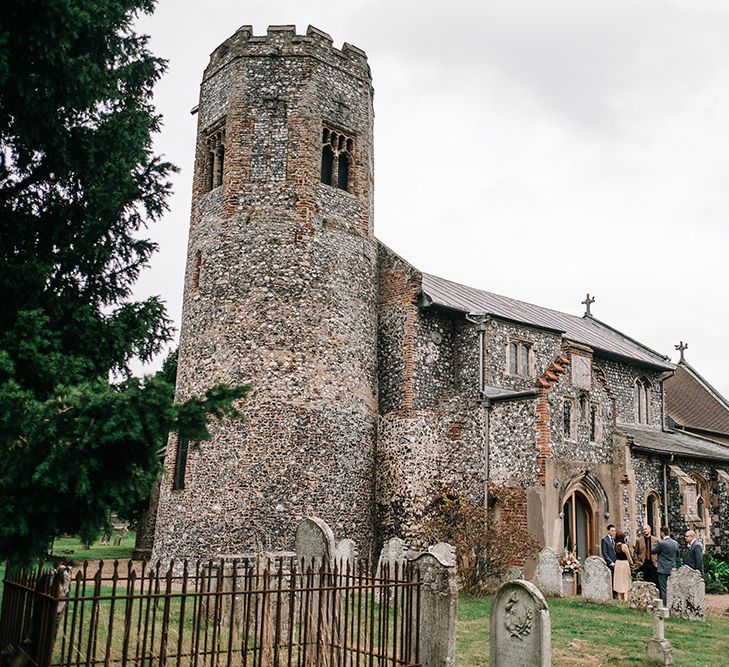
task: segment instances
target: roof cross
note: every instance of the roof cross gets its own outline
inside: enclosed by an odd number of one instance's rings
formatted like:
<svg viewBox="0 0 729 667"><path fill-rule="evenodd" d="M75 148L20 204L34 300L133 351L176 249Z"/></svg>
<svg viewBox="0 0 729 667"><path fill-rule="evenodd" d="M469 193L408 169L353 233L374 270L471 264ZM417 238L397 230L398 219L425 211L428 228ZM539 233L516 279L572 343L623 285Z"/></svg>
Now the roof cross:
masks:
<svg viewBox="0 0 729 667"><path fill-rule="evenodd" d="M688 348L688 344L686 344L682 341L680 341L679 345L674 345L675 349L679 351L680 355L680 358L679 363L683 362L685 361L684 356L684 351Z"/></svg>
<svg viewBox="0 0 729 667"><path fill-rule="evenodd" d="M595 302L595 298L590 296L589 292L588 294L587 292L586 299L580 302L586 306L585 316L591 316L591 304Z"/></svg>

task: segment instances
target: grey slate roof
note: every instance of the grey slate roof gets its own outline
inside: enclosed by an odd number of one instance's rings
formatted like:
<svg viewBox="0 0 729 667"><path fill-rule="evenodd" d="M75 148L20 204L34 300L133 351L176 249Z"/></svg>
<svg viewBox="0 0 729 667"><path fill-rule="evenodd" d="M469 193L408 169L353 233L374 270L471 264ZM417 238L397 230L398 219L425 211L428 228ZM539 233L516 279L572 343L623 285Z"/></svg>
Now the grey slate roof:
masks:
<svg viewBox="0 0 729 667"><path fill-rule="evenodd" d="M422 272L422 288L425 305L436 305L464 312L484 312L500 318L562 333L569 340L587 345L596 350L660 368L671 369L675 367L665 357L592 317L580 317L564 313L463 285Z"/></svg>
<svg viewBox="0 0 729 667"><path fill-rule="evenodd" d="M729 447L717 443L710 440L683 432L665 432L647 426L631 425L624 425L618 424L617 431L633 438L633 445L636 449L663 454L709 459L724 461L729 461Z"/></svg>
<svg viewBox="0 0 729 667"><path fill-rule="evenodd" d="M679 363L673 376L667 379L665 384L666 408L669 416L678 424L684 427L725 435L729 435L729 402L715 389L694 369L686 361Z"/></svg>

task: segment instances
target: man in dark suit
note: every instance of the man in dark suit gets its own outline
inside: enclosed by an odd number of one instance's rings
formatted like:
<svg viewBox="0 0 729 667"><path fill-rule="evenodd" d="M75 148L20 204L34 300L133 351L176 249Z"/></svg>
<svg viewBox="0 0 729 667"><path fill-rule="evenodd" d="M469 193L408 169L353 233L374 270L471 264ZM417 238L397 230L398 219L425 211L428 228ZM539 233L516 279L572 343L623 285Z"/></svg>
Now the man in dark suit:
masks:
<svg viewBox="0 0 729 667"><path fill-rule="evenodd" d="M658 554L658 561L657 572L659 593L664 605L667 606L667 580L675 566L678 552L678 544L670 535L668 527L664 526L660 528L661 539L651 550L651 554Z"/></svg>
<svg viewBox="0 0 729 667"><path fill-rule="evenodd" d="M703 575L704 574L703 549L700 543L696 538L695 532L692 530L688 530L685 535L687 547L683 554L683 558L684 564L698 571Z"/></svg>
<svg viewBox="0 0 729 667"><path fill-rule="evenodd" d="M604 560L611 570L611 574L614 580L614 571L616 559L615 542L616 529L613 524L609 524L607 528L607 535L601 539L601 552ZM613 597L616 597L616 593L613 593Z"/></svg>

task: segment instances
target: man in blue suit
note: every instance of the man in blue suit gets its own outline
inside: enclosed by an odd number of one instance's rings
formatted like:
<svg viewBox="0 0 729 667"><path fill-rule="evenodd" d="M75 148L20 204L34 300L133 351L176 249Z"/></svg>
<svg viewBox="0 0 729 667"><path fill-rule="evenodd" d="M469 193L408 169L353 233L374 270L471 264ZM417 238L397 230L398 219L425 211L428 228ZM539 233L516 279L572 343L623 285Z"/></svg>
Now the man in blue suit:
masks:
<svg viewBox="0 0 729 667"><path fill-rule="evenodd" d="M670 535L668 527L664 526L660 528L661 539L651 550L651 554L658 554L657 574L659 587L659 593L664 605L667 606L667 580L675 566L678 553L678 544Z"/></svg>
<svg viewBox="0 0 729 667"><path fill-rule="evenodd" d="M703 575L704 574L703 549L700 543L696 538L695 532L692 530L688 530L685 534L685 536L687 547L683 554L683 558L684 564L698 571Z"/></svg>

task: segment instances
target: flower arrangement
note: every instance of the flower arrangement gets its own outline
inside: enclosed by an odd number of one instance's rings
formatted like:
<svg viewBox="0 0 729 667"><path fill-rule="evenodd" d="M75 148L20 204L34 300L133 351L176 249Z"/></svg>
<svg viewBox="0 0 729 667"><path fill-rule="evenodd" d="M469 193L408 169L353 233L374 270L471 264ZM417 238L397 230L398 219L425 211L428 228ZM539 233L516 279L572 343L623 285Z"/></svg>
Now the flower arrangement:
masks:
<svg viewBox="0 0 729 667"><path fill-rule="evenodd" d="M580 569L581 565L575 553L565 549L562 554L559 560L563 574L573 574Z"/></svg>

